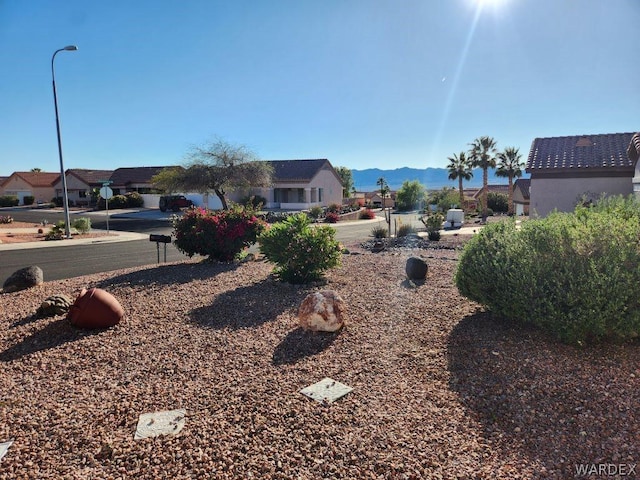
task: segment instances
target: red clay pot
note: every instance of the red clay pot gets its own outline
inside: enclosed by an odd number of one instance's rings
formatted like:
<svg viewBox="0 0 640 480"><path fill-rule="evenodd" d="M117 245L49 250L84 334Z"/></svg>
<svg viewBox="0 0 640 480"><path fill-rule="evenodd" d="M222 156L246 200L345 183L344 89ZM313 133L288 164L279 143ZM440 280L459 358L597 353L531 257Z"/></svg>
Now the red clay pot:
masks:
<svg viewBox="0 0 640 480"><path fill-rule="evenodd" d="M95 329L111 327L119 323L124 314L124 310L116 298L106 291L98 288L92 288L88 290L83 289L69 310L67 317L72 325L81 328Z"/></svg>

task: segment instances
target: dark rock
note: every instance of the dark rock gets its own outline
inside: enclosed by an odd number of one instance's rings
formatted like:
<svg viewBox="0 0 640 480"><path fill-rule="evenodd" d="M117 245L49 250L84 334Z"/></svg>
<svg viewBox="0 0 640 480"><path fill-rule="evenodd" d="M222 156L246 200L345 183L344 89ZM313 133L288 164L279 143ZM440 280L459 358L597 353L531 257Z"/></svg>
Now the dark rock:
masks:
<svg viewBox="0 0 640 480"><path fill-rule="evenodd" d="M424 281L426 278L428 270L428 266L426 262L420 258L416 257L410 257L407 261L405 270L408 278L413 281Z"/></svg>
<svg viewBox="0 0 640 480"><path fill-rule="evenodd" d="M3 285L3 292L8 293L19 291L39 285L43 284L43 272L41 268L37 266L29 266L16 271L8 278L6 280Z"/></svg>

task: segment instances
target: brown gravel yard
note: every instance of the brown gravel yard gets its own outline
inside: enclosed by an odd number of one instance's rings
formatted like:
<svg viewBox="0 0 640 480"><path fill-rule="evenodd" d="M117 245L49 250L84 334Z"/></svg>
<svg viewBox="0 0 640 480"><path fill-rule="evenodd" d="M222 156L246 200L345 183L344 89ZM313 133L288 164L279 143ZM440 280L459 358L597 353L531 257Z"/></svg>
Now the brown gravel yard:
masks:
<svg viewBox="0 0 640 480"><path fill-rule="evenodd" d="M575 478L577 464L640 464L640 344L608 345L582 350L560 344L531 329L510 327L461 297L451 281L458 254L455 250L395 249L376 254L355 248L343 258L343 266L327 274L327 284L302 287L279 283L270 277L271 265L261 261L233 265L190 262L140 268L46 283L37 289L1 295L0 392L0 442L15 440L0 464L0 479L247 479L325 479L488 479ZM127 314L118 328L91 334L73 329L63 317L32 319L31 315L46 297L57 292L75 297L82 287L101 286L120 300ZM338 334L306 334L297 327L295 311L306 294L320 288L333 288L346 300L350 324ZM133 440L140 413L186 408L186 427L176 436ZM355 389L332 405L319 404L297 392L327 376ZM405 281L404 264L410 255L424 256L430 265L427 283L414 288Z"/></svg>

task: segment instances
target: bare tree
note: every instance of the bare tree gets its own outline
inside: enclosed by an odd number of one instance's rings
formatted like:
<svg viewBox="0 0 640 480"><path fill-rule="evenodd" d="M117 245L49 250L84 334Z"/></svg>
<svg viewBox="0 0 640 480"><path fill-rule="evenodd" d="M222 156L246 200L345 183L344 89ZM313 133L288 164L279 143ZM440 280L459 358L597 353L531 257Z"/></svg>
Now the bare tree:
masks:
<svg viewBox="0 0 640 480"><path fill-rule="evenodd" d="M220 200L224 209L228 209L227 193L236 189L255 187L269 187L272 183L272 167L266 162L260 161L253 152L241 145L234 145L219 139L211 143L201 146L193 147L186 157L186 164L184 168L167 168L152 178L152 182L159 188L169 191L195 191L201 193L214 192Z"/></svg>

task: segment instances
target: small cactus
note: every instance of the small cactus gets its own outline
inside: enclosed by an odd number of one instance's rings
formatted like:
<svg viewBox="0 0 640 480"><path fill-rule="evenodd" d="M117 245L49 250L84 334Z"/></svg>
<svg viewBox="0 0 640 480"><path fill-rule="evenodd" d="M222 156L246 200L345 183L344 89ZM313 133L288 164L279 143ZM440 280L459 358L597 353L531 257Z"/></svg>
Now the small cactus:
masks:
<svg viewBox="0 0 640 480"><path fill-rule="evenodd" d="M59 294L55 294L45 299L35 314L39 317L46 317L66 314L74 301L65 295Z"/></svg>

